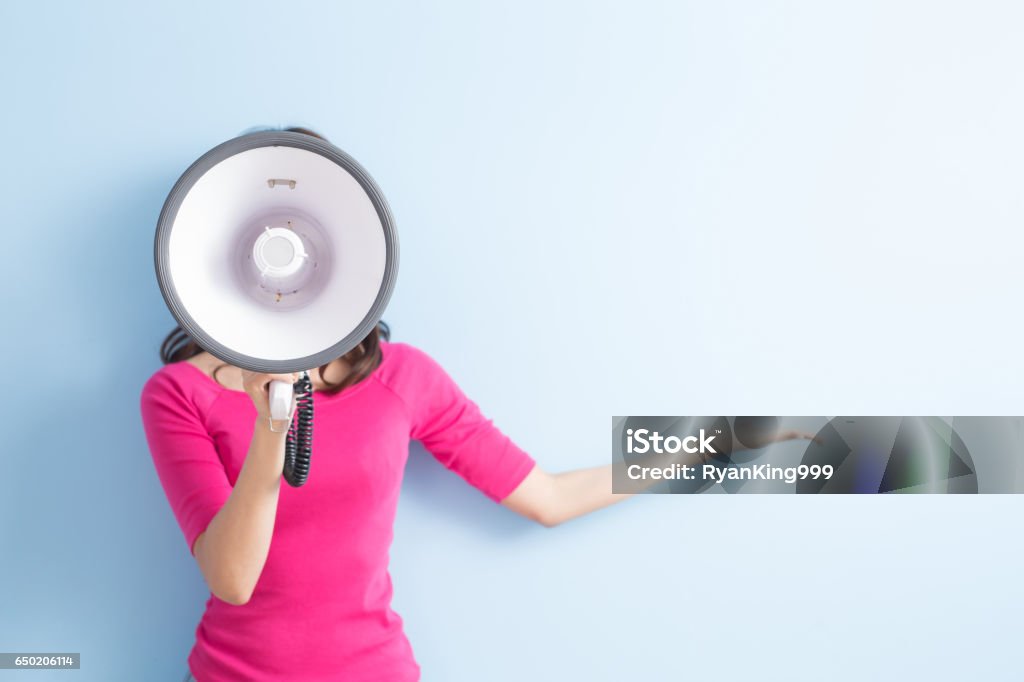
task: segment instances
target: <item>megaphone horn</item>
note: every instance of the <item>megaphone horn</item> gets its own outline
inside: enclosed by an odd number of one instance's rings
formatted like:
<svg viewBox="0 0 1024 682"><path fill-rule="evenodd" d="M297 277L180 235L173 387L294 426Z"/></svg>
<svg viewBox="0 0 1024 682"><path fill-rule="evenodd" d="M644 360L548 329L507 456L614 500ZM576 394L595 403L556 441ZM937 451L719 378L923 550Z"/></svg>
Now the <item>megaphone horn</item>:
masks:
<svg viewBox="0 0 1024 682"><path fill-rule="evenodd" d="M353 158L325 140L302 132L262 131L236 137L206 152L182 174L166 199L157 224L154 248L155 269L162 296L178 324L200 347L226 363L261 373L292 373L324 365L354 349L377 325L391 296L397 275L398 241L390 210L377 184ZM284 381L271 383L271 419L291 425L286 451L291 453L297 441L311 442L311 410L311 383L299 396L300 417L296 426L290 413L295 389ZM303 462L296 462L284 476L293 486L304 483Z"/></svg>

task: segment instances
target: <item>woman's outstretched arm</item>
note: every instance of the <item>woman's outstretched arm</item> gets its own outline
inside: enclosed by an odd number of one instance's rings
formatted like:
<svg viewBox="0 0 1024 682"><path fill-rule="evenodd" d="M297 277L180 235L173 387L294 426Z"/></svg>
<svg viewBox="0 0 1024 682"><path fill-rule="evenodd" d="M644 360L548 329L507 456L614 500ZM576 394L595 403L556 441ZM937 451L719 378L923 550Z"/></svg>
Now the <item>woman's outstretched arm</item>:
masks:
<svg viewBox="0 0 1024 682"><path fill-rule="evenodd" d="M552 474L536 465L517 488L502 501L503 505L521 515L547 527L551 527L630 497L633 493L612 493L612 464Z"/></svg>
<svg viewBox="0 0 1024 682"><path fill-rule="evenodd" d="M637 485L637 491L625 493L613 493L613 464L575 470L553 474L535 466L518 487L502 501L503 505L516 512L547 527L551 527L623 500L658 482L652 479ZM676 462L695 464L702 460L696 456L678 455L652 455L648 464L662 466ZM765 444L797 439L813 439L813 434L786 429L765 440ZM746 449L740 446L735 449Z"/></svg>

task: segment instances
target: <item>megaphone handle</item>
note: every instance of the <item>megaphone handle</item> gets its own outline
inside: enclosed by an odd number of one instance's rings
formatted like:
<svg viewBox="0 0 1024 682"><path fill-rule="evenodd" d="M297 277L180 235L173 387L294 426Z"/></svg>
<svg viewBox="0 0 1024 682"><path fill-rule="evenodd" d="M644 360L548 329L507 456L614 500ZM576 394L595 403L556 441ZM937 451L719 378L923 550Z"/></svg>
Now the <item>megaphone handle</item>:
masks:
<svg viewBox="0 0 1024 682"><path fill-rule="evenodd" d="M270 427L272 431L279 432L287 431L291 427L292 415L292 405L294 393L293 385L285 381L275 380L270 383L269 389ZM279 429L275 427L275 422L284 422L284 427Z"/></svg>

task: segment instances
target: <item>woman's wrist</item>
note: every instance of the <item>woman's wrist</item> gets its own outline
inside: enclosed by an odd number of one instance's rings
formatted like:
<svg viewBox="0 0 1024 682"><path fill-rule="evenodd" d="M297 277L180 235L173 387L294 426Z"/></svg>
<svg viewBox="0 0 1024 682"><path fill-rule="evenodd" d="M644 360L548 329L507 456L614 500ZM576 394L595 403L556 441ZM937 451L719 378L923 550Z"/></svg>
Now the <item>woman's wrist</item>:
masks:
<svg viewBox="0 0 1024 682"><path fill-rule="evenodd" d="M269 491L275 491L280 481L284 463L285 445L287 433L270 430L269 421L265 417L254 422L250 445L236 485L243 484L248 488L255 487Z"/></svg>
<svg viewBox="0 0 1024 682"><path fill-rule="evenodd" d="M269 416L259 415L256 419L254 426L254 435L259 434L264 437L283 440L287 437L287 423L280 420L272 426L272 421Z"/></svg>

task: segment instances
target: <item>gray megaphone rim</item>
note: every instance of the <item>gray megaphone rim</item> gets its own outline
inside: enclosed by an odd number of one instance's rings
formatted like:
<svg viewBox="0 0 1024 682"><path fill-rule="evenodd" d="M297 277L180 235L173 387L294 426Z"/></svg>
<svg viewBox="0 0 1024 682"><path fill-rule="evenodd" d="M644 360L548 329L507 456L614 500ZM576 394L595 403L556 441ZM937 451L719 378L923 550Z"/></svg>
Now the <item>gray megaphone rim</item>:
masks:
<svg viewBox="0 0 1024 682"><path fill-rule="evenodd" d="M158 283L163 297L174 318L186 333L201 347L224 362L252 371L270 373L287 373L309 369L323 365L355 348L379 322L393 292L397 275L399 249L397 235L390 209L381 191L366 170L350 156L332 144L306 134L284 131L262 131L242 135L218 145L198 158L180 177L167 197L158 220L154 246L154 257ZM182 202L196 181L215 165L237 153L268 146L287 146L314 152L336 163L352 175L368 195L380 219L385 239L385 269L380 290L372 306L360 324L339 342L324 350L304 357L285 360L270 360L245 355L225 346L206 334L182 305L170 275L168 246L171 230Z"/></svg>

